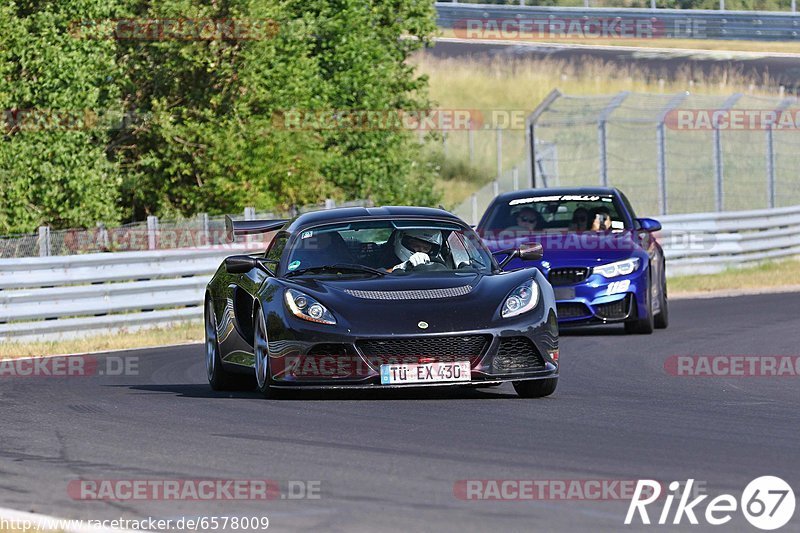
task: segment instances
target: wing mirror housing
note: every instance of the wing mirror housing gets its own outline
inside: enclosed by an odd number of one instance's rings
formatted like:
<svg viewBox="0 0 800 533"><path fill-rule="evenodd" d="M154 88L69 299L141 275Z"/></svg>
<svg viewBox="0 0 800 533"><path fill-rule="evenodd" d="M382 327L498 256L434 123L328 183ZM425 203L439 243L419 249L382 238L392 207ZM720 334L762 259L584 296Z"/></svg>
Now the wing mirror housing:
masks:
<svg viewBox="0 0 800 533"><path fill-rule="evenodd" d="M505 267L510 261L516 258L519 258L526 261L534 261L542 259L543 255L543 248L540 243L528 242L520 245L519 248L502 250L493 253L493 255L498 254L504 254L507 256L498 264L501 269Z"/></svg>
<svg viewBox="0 0 800 533"><path fill-rule="evenodd" d="M262 259L256 258L246 255L236 255L228 257L224 260L225 267L228 273L233 274L245 274L254 269L259 269L272 276L276 274L268 267L266 265Z"/></svg>
<svg viewBox="0 0 800 533"><path fill-rule="evenodd" d="M660 231L662 228L661 224L656 220L649 218L639 218L637 220L642 230L648 232L653 232Z"/></svg>

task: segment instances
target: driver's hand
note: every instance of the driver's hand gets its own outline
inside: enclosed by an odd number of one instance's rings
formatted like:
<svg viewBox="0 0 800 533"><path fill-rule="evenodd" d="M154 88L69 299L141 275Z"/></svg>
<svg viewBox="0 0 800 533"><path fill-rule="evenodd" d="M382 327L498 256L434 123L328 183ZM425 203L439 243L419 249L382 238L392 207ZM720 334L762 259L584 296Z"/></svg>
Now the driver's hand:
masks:
<svg viewBox="0 0 800 533"><path fill-rule="evenodd" d="M426 264L431 262L429 255L423 252L416 252L411 256L407 262L413 267L418 266L422 264Z"/></svg>

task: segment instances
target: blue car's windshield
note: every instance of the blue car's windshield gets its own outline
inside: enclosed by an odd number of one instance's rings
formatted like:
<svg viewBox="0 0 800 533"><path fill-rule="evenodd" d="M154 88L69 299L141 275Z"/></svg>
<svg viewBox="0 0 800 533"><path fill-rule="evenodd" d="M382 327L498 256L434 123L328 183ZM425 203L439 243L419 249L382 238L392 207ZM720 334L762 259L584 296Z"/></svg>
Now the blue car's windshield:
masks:
<svg viewBox="0 0 800 533"><path fill-rule="evenodd" d="M363 222L319 226L302 231L291 243L283 270L287 275L320 274L377 275L381 274L408 275L422 272L445 271L472 271L489 272L493 265L492 258L473 230L451 223L442 223L426 220L379 220Z"/></svg>
<svg viewBox="0 0 800 533"><path fill-rule="evenodd" d="M621 208L613 195L543 195L520 198L496 204L481 228L482 232L498 232L531 233L557 231L581 232L590 231L621 231L629 228Z"/></svg>

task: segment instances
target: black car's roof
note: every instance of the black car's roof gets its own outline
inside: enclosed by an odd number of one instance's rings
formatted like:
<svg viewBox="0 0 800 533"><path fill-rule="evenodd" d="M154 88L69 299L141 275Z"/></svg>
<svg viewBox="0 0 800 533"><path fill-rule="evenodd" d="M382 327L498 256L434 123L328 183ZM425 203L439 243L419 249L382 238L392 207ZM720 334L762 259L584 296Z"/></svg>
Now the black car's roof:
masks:
<svg viewBox="0 0 800 533"><path fill-rule="evenodd" d="M572 195L619 195L619 190L613 187L575 187L573 188L540 188L519 190L502 194L497 197L495 201L503 202L521 198L545 196Z"/></svg>
<svg viewBox="0 0 800 533"><path fill-rule="evenodd" d="M330 223L343 222L353 220L367 220L371 218L417 218L452 221L462 226L466 224L455 215L442 209L422 207L398 206L383 206L385 207L366 208L360 207L338 208L316 211L303 214L294 219L286 229L293 234L307 227Z"/></svg>

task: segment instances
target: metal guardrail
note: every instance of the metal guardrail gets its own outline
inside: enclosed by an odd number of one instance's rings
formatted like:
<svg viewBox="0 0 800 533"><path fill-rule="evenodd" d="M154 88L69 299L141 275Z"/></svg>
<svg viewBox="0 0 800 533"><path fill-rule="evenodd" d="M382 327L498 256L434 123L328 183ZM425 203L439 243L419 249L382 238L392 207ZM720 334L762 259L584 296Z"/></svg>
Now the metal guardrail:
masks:
<svg viewBox="0 0 800 533"><path fill-rule="evenodd" d="M122 329L134 329L201 319L205 285L224 257L247 250L246 244L224 248L92 254L72 256L0 260L0 342L42 340L98 334L111 334ZM765 260L800 255L800 206L768 210L674 215L659 218L663 226L660 237L668 262L668 275L706 273Z"/></svg>
<svg viewBox="0 0 800 533"><path fill-rule="evenodd" d="M654 37L662 38L746 40L759 40L770 41L777 40L792 41L800 39L800 15L793 12L744 11L661 9L650 8L558 7L470 4L436 2L438 27L452 29L466 26L466 21L501 21L528 20L541 21L554 20L562 22L569 21L619 20L624 21L651 19L656 30ZM557 34L561 34L562 28L558 25ZM500 34L493 38L503 38L501 29ZM490 30L496 26L485 26Z"/></svg>
<svg viewBox="0 0 800 533"><path fill-rule="evenodd" d="M672 215L659 218L663 227L660 238L667 260L668 275L715 273L733 266L744 266L766 260L786 258L800 255L800 205L778 209L714 213Z"/></svg>
<svg viewBox="0 0 800 533"><path fill-rule="evenodd" d="M246 244L227 247L215 247L207 249L109 253L0 260L0 341L26 341L76 337L94 334L108 334L124 329L128 330L203 318L202 302L206 284L225 257L247 250Z"/></svg>

